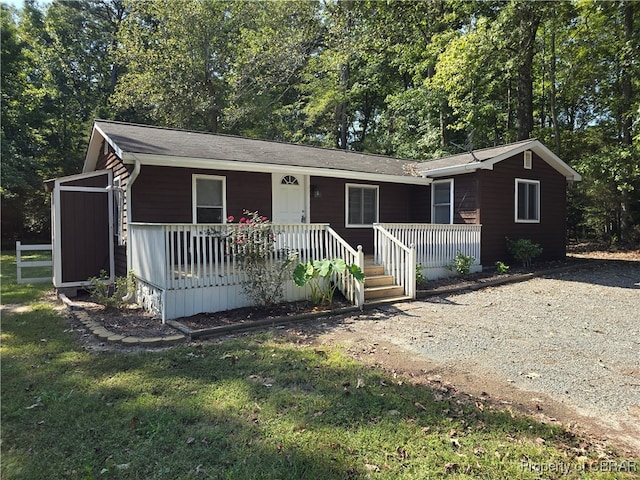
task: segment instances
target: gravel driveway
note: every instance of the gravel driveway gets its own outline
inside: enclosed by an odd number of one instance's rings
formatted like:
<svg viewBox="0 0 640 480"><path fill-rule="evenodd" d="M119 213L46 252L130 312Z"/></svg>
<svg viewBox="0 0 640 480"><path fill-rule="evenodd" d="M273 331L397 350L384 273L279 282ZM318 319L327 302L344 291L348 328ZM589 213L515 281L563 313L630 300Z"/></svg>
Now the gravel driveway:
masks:
<svg viewBox="0 0 640 480"><path fill-rule="evenodd" d="M514 390L541 394L577 414L577 418L590 419L602 435L618 439L640 451L640 262L608 262L598 266L554 274L543 278L470 292L426 299L379 308L348 319L330 335L349 334L353 338L385 342L400 348L412 360L423 359L444 372L462 373L487 382L487 392L491 391L491 385L507 385Z"/></svg>

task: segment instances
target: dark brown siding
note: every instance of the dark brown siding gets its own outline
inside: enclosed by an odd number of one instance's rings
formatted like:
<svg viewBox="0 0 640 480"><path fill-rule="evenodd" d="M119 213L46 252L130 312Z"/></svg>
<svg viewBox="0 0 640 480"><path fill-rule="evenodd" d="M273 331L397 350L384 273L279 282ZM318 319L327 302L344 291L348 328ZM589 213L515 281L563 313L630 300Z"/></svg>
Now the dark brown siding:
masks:
<svg viewBox="0 0 640 480"><path fill-rule="evenodd" d="M366 254L373 253L373 228L345 228L345 214L346 184L379 185L379 222L417 222L419 218L425 215L423 203L424 199L428 199L428 188L401 184L361 182L335 178L321 177L312 177L310 181L312 189L317 188L320 193L320 197L310 199L311 223L329 223L333 229L354 247L361 244Z"/></svg>
<svg viewBox="0 0 640 480"><path fill-rule="evenodd" d="M429 223L431 220L431 191L429 186L412 185L405 188L411 189L410 212L410 217L409 221L412 223Z"/></svg>
<svg viewBox="0 0 640 480"><path fill-rule="evenodd" d="M61 248L62 282L72 282L85 281L90 277L99 275L100 270L110 271L109 250L108 198L106 193L96 192L85 192L61 191L60 196ZM100 177L104 186L104 177Z"/></svg>
<svg viewBox="0 0 640 480"><path fill-rule="evenodd" d="M544 161L534 154L531 171L523 168L523 153L496 164L493 170L483 170L478 172L480 184L481 206L480 222L482 226L482 264L489 267L498 260L513 262L507 250L505 236L514 239L525 238L540 244L544 250L541 259L560 259L565 257L566 249L566 179ZM515 178L540 180L540 223L516 223L514 217Z"/></svg>
<svg viewBox="0 0 640 480"><path fill-rule="evenodd" d="M475 224L479 223L479 214L477 197L478 187L478 178L475 173L471 173L458 176L454 178L454 223L459 224Z"/></svg>
<svg viewBox="0 0 640 480"><path fill-rule="evenodd" d="M121 182L121 187L125 189L129 179L131 167L127 168L119 157L113 151L110 146L108 152L104 154L104 140L96 165L96 170L102 170L107 169L112 170L114 179L120 176ZM120 276L125 276L127 272L126 246L117 244L117 235L114 222L114 236L113 240L114 244L115 275ZM128 200L125 196L123 208L123 231L126 237L127 231L127 225L126 220L127 218Z"/></svg>
<svg viewBox="0 0 640 480"><path fill-rule="evenodd" d="M271 187L271 175L267 173L201 170L197 169L143 166L137 179L132 187L133 209L132 213L134 222L168 223L192 223L192 174L224 176L226 180L227 214L239 218L243 215L243 210L254 211L271 218L272 214Z"/></svg>

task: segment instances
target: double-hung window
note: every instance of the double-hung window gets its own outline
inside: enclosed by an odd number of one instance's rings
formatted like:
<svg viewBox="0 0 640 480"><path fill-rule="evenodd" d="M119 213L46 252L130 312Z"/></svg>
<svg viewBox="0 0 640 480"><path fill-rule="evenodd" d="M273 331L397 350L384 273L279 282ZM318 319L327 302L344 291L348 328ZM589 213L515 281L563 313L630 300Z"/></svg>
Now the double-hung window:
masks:
<svg viewBox="0 0 640 480"><path fill-rule="evenodd" d="M346 184L346 211L347 227L366 227L378 222L378 186L364 185Z"/></svg>
<svg viewBox="0 0 640 480"><path fill-rule="evenodd" d="M515 182L515 222L520 223L540 223L540 182L536 180L516 179Z"/></svg>
<svg viewBox="0 0 640 480"><path fill-rule="evenodd" d="M193 175L193 223L223 223L226 216L226 206L225 204L226 192L225 177L202 175Z"/></svg>
<svg viewBox="0 0 640 480"><path fill-rule="evenodd" d="M453 179L437 181L432 182L432 223L439 224L453 224Z"/></svg>

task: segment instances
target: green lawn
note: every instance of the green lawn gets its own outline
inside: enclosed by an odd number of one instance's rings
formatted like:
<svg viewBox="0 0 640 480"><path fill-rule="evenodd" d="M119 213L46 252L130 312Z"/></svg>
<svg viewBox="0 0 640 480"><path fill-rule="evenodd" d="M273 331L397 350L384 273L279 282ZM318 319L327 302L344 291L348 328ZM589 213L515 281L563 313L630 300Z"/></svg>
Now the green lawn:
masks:
<svg viewBox="0 0 640 480"><path fill-rule="evenodd" d="M601 460L596 451L581 452L580 441L558 428L536 422L528 418L457 403L422 386L416 386L357 363L336 349L301 346L285 333L269 332L225 342L214 342L145 353L87 352L76 341L78 333L48 303L34 300L40 287L31 287L31 292L15 292L16 283L6 282L3 257L3 298L22 299L27 311L2 312L2 461L0 473L3 479L154 479L212 478L235 479L478 478L540 478L540 474L522 464L569 465L571 478L626 478L618 473L595 471ZM542 474L542 478L558 478L556 471ZM606 457L619 462L628 458Z"/></svg>

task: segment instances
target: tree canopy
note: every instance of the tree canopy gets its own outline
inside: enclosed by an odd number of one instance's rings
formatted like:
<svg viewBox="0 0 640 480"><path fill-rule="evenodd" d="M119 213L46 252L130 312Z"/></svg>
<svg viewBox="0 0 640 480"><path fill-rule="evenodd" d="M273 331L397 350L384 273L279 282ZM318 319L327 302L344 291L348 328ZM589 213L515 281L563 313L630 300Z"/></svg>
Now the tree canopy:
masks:
<svg viewBox="0 0 640 480"><path fill-rule="evenodd" d="M584 182L571 189L570 227L572 235L603 237L631 242L640 240L640 45L640 4L631 0L611 1L577 0L562 2L432 0L426 2L365 0L224 1L214 0L55 0L43 6L28 0L20 11L2 4L2 189L4 241L48 230L48 210L41 180L80 171L92 121L96 117L370 152L426 160L457 151L466 143L479 148L536 136L584 175Z"/></svg>

